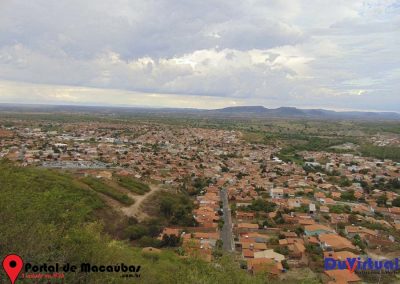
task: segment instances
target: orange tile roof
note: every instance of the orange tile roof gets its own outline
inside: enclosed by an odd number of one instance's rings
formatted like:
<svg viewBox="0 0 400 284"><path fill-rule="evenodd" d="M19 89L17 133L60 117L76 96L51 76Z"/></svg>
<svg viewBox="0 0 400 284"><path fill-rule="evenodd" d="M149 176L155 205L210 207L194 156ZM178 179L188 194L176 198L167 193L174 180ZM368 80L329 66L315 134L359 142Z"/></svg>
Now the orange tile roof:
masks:
<svg viewBox="0 0 400 284"><path fill-rule="evenodd" d="M268 238L270 237L266 234L264 234L256 232L247 232L245 233L240 233L240 236L243 238Z"/></svg>
<svg viewBox="0 0 400 284"><path fill-rule="evenodd" d="M315 221L312 219L305 219L301 218L300 220L299 218L299 224L302 225L311 225L315 224Z"/></svg>
<svg viewBox="0 0 400 284"><path fill-rule="evenodd" d="M351 252L347 251L333 252L335 251L328 251L324 252L324 258L332 258L338 260L344 260L348 258L355 258L359 257L355 254Z"/></svg>
<svg viewBox="0 0 400 284"><path fill-rule="evenodd" d="M300 253L304 253L306 249L304 245L301 243L297 242L293 244L294 250L296 252Z"/></svg>
<svg viewBox="0 0 400 284"><path fill-rule="evenodd" d="M279 245L287 245L288 244L288 240L286 239L280 239L279 241Z"/></svg>
<svg viewBox="0 0 400 284"><path fill-rule="evenodd" d="M241 242L242 248L243 249L247 249L262 250L266 250L267 248L266 244L264 243L245 242Z"/></svg>
<svg viewBox="0 0 400 284"><path fill-rule="evenodd" d="M305 230L308 231L318 231L320 230L333 232L335 231L331 228L321 224L316 224L312 225L309 225L305 226Z"/></svg>
<svg viewBox="0 0 400 284"><path fill-rule="evenodd" d="M258 224L246 223L239 223L237 224L238 228L256 229L260 228L259 227Z"/></svg>
<svg viewBox="0 0 400 284"><path fill-rule="evenodd" d="M347 239L338 235L334 234L322 234L320 235L319 236L319 240L324 243L333 248L334 249L355 249L355 246Z"/></svg>
<svg viewBox="0 0 400 284"><path fill-rule="evenodd" d="M352 273L348 270L341 270L337 269L339 270L326 270L324 273L329 276L332 280L337 281L333 283L349 283L361 281L361 279L356 273Z"/></svg>
<svg viewBox="0 0 400 284"><path fill-rule="evenodd" d="M161 239L164 234L169 235L181 236L180 235L180 230L182 229L175 228L171 228L165 227L167 228L164 228L160 235Z"/></svg>
<svg viewBox="0 0 400 284"><path fill-rule="evenodd" d="M318 244L319 242L317 238L313 236L309 236L305 238L307 239L306 240L310 243L314 244Z"/></svg>
<svg viewBox="0 0 400 284"><path fill-rule="evenodd" d="M277 262L272 259L263 258L259 258L257 259L248 259L247 261L248 269L256 273L259 272L268 272L274 274L280 274L283 270L282 264L279 262Z"/></svg>
<svg viewBox="0 0 400 284"><path fill-rule="evenodd" d="M198 232L194 233L194 238L199 239L203 238L204 239L215 239L215 240L219 239L219 234L217 233L209 233Z"/></svg>
<svg viewBox="0 0 400 284"><path fill-rule="evenodd" d="M330 204L335 204L336 202L331 198L325 198L324 201L325 199L325 203Z"/></svg>
<svg viewBox="0 0 400 284"><path fill-rule="evenodd" d="M236 212L236 217L238 218L242 217L246 217L253 218L255 215L255 213L251 212Z"/></svg>
<svg viewBox="0 0 400 284"><path fill-rule="evenodd" d="M244 258L254 258L254 251L249 249L242 249L242 253Z"/></svg>
<svg viewBox="0 0 400 284"><path fill-rule="evenodd" d="M376 236L378 235L377 231L376 231L362 227L352 226L346 226L345 229L348 233L360 234L364 234Z"/></svg>

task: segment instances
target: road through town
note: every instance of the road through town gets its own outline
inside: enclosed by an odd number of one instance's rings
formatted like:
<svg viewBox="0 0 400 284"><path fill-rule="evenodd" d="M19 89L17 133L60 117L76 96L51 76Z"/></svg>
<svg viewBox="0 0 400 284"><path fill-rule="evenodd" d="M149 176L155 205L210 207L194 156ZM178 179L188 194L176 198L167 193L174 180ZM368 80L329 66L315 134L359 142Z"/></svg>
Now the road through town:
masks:
<svg viewBox="0 0 400 284"><path fill-rule="evenodd" d="M224 225L221 231L221 239L223 242L223 249L227 251L234 251L234 243L232 230L232 226L231 211L229 207L228 198L226 189L222 189L220 192L220 196L223 203L223 215Z"/></svg>

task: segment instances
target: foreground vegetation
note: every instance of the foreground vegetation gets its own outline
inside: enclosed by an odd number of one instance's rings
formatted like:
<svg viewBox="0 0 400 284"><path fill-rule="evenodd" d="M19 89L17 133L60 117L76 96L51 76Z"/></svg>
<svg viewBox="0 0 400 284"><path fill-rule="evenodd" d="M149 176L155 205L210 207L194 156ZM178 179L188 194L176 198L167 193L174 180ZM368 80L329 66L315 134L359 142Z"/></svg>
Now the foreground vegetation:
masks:
<svg viewBox="0 0 400 284"><path fill-rule="evenodd" d="M104 232L105 221L98 217L101 212L113 210L104 204L96 193L81 187L71 176L48 170L16 167L8 162L0 161L0 258L10 253L15 253L19 255L27 262L38 264L70 263L79 265L83 262L88 262L94 265L103 265L124 263L128 265L141 265L141 282L146 283L265 283L265 277L252 277L238 267L236 263L228 256L223 257L213 264L209 264L196 258L181 258L171 251L165 250L160 254L155 255L142 253L140 249L131 247L128 243L116 240ZM64 283L131 283L133 279L125 280L121 277L121 273L66 273ZM1 270L1 280L6 277Z"/></svg>

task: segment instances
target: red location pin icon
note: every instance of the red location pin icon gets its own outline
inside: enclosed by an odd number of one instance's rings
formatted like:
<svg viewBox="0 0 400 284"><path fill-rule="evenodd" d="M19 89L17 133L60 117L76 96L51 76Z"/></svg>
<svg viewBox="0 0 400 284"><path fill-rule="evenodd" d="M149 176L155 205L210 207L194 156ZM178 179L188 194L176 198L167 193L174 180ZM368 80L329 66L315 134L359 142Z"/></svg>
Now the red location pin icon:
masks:
<svg viewBox="0 0 400 284"><path fill-rule="evenodd" d="M14 284L23 266L23 261L21 257L17 255L13 254L10 254L5 257L2 264L4 269L8 276L11 281L12 284Z"/></svg>

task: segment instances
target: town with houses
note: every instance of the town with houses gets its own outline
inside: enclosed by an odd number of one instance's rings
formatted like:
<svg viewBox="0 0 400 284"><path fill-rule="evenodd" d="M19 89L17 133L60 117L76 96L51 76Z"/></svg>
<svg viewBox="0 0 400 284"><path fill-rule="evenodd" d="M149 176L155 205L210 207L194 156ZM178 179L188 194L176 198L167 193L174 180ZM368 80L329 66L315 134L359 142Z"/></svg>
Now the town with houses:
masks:
<svg viewBox="0 0 400 284"><path fill-rule="evenodd" d="M152 123L125 124L92 122L42 124L17 120L11 127L3 123L0 128L0 157L27 167L33 166L69 171L76 175L94 177L99 180L112 179L114 175L130 176L143 182L163 186L164 190L176 190L188 187L185 181L196 178L205 182L194 190L191 196L194 206L192 214L196 222L195 226L169 226L162 229L158 239L172 235L180 240L179 245L185 255L194 255L212 263L220 251L232 254L239 263L238 268L247 270L249 274L265 273L272 278L284 278L286 273L294 269L307 268L320 275L325 283L361 283L366 276L337 266L327 269L324 260L328 258L342 263L349 258L395 259L400 254L400 196L397 192L400 188L400 163L392 160L363 157L352 154L320 151L302 151L298 153L303 163L286 162L279 158L280 147L274 145L250 143L244 140L240 131L202 128L178 127ZM395 143L392 137L387 142L380 137L374 137L375 145ZM126 205L120 204L121 212L128 212Z"/></svg>

